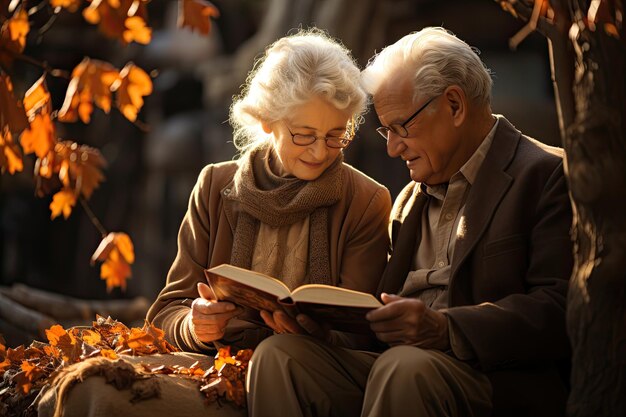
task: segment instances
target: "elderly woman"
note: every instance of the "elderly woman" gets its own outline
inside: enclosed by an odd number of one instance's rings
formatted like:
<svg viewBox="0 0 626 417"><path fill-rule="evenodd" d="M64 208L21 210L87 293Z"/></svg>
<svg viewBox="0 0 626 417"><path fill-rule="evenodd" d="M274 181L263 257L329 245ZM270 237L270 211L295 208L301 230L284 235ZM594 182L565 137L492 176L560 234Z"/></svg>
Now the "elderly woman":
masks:
<svg viewBox="0 0 626 417"><path fill-rule="evenodd" d="M178 238L178 254L168 274L167 283L148 313L148 320L165 331L170 341L188 354L161 355L153 360L189 366L196 358L206 363L221 344L252 349L272 332L309 334L349 347L357 336L328 331L301 314L296 320L279 313L261 312L267 326L261 326L241 317L242 309L230 303L215 300L205 281L204 270L225 262L280 278L292 289L305 283L324 283L374 293L386 263L389 245L387 225L391 204L389 191L343 161L343 150L350 144L366 106L366 95L359 84L359 72L349 52L342 46L316 29L285 37L271 45L249 76L241 94L232 104L230 121L234 129L234 142L240 152L239 160L209 165L203 169L191 196ZM115 395L115 388L98 386L89 378L69 392L82 406L75 406L68 400L65 409L79 415L102 415L121 412L125 415L172 414L241 413L229 406L221 409L205 407L197 391L172 387L172 379L160 378L171 394L129 406L123 401L109 401L106 395Z"/></svg>
<svg viewBox="0 0 626 417"><path fill-rule="evenodd" d="M239 160L206 166L191 195L188 211L180 229L178 254L168 275L167 284L148 313L148 320L165 330L172 343L186 351L207 352L220 343L251 348L273 332L234 318L242 312L230 303L213 300L202 270L223 263L229 263L280 278L292 289L305 283L323 283L374 293L386 262L388 245L387 222L391 204L388 190L343 162L343 151L353 140L354 132L366 106L366 95L359 85L359 71L347 50L318 31L310 31L280 39L268 48L264 57L249 76L242 93L232 104L230 121L235 130L234 141L241 153ZM263 312L263 319L276 332L317 333L317 326L303 318L298 322L279 314L274 317ZM347 341L336 334L332 334L339 344Z"/></svg>

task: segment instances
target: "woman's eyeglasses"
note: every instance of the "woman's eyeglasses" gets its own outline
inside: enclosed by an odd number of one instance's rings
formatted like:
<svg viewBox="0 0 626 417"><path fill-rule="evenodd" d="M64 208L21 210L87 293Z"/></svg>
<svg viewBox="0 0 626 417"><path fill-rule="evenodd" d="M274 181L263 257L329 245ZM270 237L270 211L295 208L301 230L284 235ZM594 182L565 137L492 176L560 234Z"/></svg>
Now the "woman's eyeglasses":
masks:
<svg viewBox="0 0 626 417"><path fill-rule="evenodd" d="M393 124L389 126L382 126L377 128L376 130L385 140L389 141L389 133L392 132L402 138L408 137L408 132L406 126L417 117L417 115L425 109L438 95L430 99L408 118L404 123L400 124Z"/></svg>
<svg viewBox="0 0 626 417"><path fill-rule="evenodd" d="M287 125L287 129L292 137L292 141L295 145L302 146L308 146L314 143L316 140L321 139L325 141L327 146L331 148L346 148L352 141L354 136L353 131L349 122L350 129L348 129L344 135L336 137L334 136L328 136L322 137L313 135L297 134L299 133L294 134Z"/></svg>

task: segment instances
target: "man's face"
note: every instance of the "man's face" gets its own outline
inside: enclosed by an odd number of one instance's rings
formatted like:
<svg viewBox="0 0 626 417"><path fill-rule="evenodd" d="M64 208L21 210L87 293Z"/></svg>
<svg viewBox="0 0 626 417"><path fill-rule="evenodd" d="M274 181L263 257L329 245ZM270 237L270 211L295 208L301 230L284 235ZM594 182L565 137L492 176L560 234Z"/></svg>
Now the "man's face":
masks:
<svg viewBox="0 0 626 417"><path fill-rule="evenodd" d="M452 111L445 93L440 96L434 98L421 112L405 125L407 137L403 138L392 130L388 133L387 152L392 157L400 157L405 161L412 180L432 185L447 182L459 167L455 157L458 154L460 139L452 120ZM373 99L375 109L382 126L401 125L406 122L415 111L426 103L432 97L420 97L416 103L412 102L413 89L412 78L407 74L398 71L388 78L381 86Z"/></svg>

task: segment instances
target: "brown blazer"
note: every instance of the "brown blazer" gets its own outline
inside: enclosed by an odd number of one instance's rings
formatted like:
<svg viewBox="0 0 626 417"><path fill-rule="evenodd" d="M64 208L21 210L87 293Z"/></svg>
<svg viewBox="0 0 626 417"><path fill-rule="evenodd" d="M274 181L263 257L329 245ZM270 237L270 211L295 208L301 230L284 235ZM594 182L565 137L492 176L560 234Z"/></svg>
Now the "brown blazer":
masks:
<svg viewBox="0 0 626 417"><path fill-rule="evenodd" d="M523 135L504 118L499 115L499 125L490 149L468 196L451 266L449 289L449 307L445 312L470 344L476 356L479 368L491 376L494 393L494 405L498 408L502 398L524 398L528 392L558 392L560 402L564 393L561 381L554 371L554 364L567 359L570 353L565 323L566 292L573 264L573 250L569 232L572 220L571 206L564 174L561 149L547 146ZM421 212L427 197L421 192L417 183L411 183L402 192L394 205L391 225L393 253L378 290L393 293L399 291L409 271L419 238ZM519 369L517 375L506 370Z"/></svg>
<svg viewBox="0 0 626 417"><path fill-rule="evenodd" d="M181 225L178 237L178 253L168 274L166 284L147 314L147 319L165 331L167 339L183 350L202 352L212 348L193 338L186 316L194 299L198 297L196 283L205 281L203 270L223 263L229 263L239 208L237 202L221 197L229 193L233 186L233 178L238 164L232 161L207 166L203 169L191 194L188 209ZM388 221L391 208L391 197L386 188L352 167L343 163L343 198L329 209L329 240L331 277L334 285L371 293L375 292L386 263L389 250ZM235 339L237 347L253 347L269 333L264 329L256 329L256 331L246 331Z"/></svg>

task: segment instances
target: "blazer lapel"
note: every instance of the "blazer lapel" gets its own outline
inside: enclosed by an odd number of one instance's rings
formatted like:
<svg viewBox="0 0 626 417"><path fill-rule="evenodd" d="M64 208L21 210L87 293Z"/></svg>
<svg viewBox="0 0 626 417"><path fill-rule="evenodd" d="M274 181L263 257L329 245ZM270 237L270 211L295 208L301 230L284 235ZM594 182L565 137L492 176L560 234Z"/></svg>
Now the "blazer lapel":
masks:
<svg viewBox="0 0 626 417"><path fill-rule="evenodd" d="M486 230L500 202L514 180L505 170L513 158L521 135L504 117L498 115L499 123L494 139L476 178L466 202L464 214L460 221L454 253L451 265L451 278L450 285L462 264Z"/></svg>
<svg viewBox="0 0 626 417"><path fill-rule="evenodd" d="M381 279L377 292L378 297L382 292L395 294L401 289L411 267L411 260L415 253L416 245L420 238L421 234L421 214L428 197L419 189L409 212L402 222L399 229L397 238L393 244L393 253L385 270ZM394 219L393 222L398 222L398 219ZM401 206L400 210L403 211Z"/></svg>

